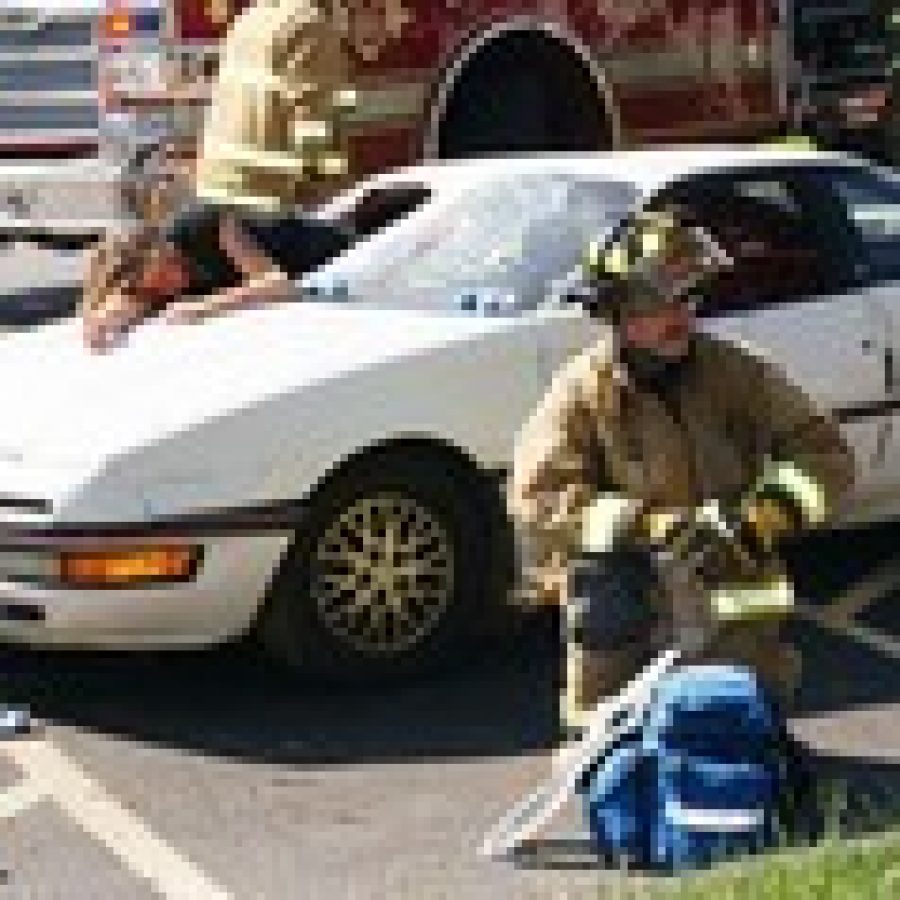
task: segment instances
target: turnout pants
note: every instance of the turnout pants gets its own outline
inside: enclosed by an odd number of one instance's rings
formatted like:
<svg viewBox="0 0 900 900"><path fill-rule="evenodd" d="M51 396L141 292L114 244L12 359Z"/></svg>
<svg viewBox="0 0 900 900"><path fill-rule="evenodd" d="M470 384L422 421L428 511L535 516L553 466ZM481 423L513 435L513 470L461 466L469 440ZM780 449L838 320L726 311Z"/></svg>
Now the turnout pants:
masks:
<svg viewBox="0 0 900 900"><path fill-rule="evenodd" d="M753 669L785 711L791 710L800 674L800 657L786 637L782 618L751 619L722 623L708 621L708 611L699 590L691 595L673 589L657 569L652 556L645 551L628 548L584 556L571 567L566 599L563 633L564 664L560 708L563 731L578 731L585 713L602 700L620 691L645 664L673 642L680 626L703 627L711 637L701 661L740 663Z"/></svg>

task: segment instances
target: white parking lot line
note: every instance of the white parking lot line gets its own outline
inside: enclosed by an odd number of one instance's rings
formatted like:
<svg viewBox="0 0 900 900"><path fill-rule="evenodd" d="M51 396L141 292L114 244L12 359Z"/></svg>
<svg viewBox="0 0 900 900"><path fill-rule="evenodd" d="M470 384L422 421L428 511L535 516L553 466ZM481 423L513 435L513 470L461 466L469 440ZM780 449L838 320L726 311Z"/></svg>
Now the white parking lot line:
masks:
<svg viewBox="0 0 900 900"><path fill-rule="evenodd" d="M870 605L900 586L900 560L893 559L877 567L865 578L855 583L841 595L835 598L825 606L801 606L796 612L806 620L815 623L829 631L856 641L890 659L900 660L900 640L855 622L855 617L866 610Z"/></svg>
<svg viewBox="0 0 900 900"><path fill-rule="evenodd" d="M829 619L836 624L844 624L848 623L872 604L893 589L900 587L900 560L892 559L875 568L868 576L850 586L846 592L830 602L824 610Z"/></svg>
<svg viewBox="0 0 900 900"><path fill-rule="evenodd" d="M20 767L26 776L21 786L21 802L47 797L54 802L87 833L108 847L133 874L148 881L159 894L172 900L223 900L232 896L162 838L156 835L133 813L125 808L106 792L99 783L47 739L15 739L0 744L0 751Z"/></svg>
<svg viewBox="0 0 900 900"><path fill-rule="evenodd" d="M805 619L819 625L829 631L851 639L879 653L884 657L895 660L900 660L900 641L870 628L855 623L837 621L825 612L814 609L804 608L799 611Z"/></svg>

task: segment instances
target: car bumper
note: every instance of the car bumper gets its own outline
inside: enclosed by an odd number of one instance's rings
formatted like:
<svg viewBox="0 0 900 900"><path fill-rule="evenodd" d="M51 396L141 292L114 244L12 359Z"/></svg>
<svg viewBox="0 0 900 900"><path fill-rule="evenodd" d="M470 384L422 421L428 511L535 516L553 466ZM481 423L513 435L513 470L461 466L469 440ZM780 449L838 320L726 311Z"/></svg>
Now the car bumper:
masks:
<svg viewBox="0 0 900 900"><path fill-rule="evenodd" d="M274 569L291 538L289 534L268 532L255 534L191 535L190 540L203 546L203 558L195 576L189 581L122 588L88 589L37 585L8 580L0 581L0 639L34 646L106 649L197 647L219 643L244 633L255 620ZM138 533L121 539L133 544L139 537Z"/></svg>

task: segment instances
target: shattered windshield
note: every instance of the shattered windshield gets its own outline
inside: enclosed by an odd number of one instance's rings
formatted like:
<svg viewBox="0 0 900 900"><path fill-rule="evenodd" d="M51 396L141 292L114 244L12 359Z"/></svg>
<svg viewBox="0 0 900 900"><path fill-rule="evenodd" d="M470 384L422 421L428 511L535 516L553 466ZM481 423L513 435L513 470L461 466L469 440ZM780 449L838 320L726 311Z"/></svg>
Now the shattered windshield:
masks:
<svg viewBox="0 0 900 900"><path fill-rule="evenodd" d="M551 280L565 274L577 261L587 242L622 219L634 201L635 189L627 183L555 174L522 176L473 187L402 232L379 257L366 254L367 266L360 266L354 250L305 281L314 288L325 285L325 295L340 285L349 300L370 305L455 310L476 309L481 298L489 297L521 306L533 306L543 297Z"/></svg>

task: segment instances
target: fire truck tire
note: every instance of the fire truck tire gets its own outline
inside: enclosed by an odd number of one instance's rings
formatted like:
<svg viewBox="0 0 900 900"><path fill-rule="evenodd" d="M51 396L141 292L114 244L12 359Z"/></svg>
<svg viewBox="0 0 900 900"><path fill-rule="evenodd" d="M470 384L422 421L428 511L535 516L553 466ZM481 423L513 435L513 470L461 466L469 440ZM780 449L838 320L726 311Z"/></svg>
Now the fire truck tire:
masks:
<svg viewBox="0 0 900 900"><path fill-rule="evenodd" d="M513 31L486 44L467 62L449 89L442 113L437 138L437 155L443 159L503 153L568 151L572 152L611 149L612 129L594 75L573 50L549 35L526 31Z"/></svg>

